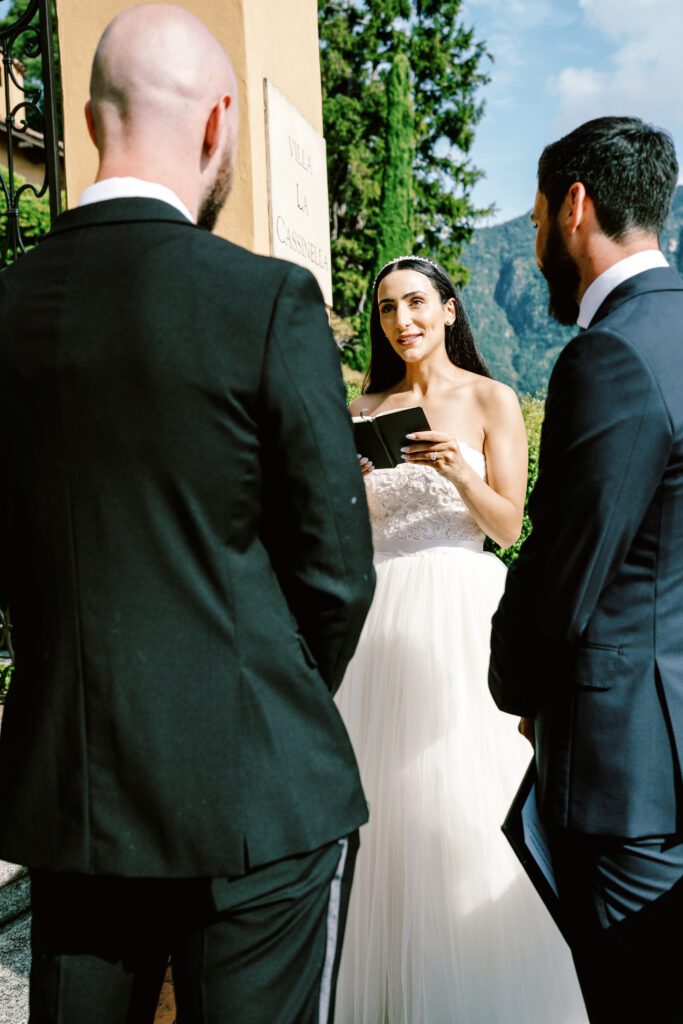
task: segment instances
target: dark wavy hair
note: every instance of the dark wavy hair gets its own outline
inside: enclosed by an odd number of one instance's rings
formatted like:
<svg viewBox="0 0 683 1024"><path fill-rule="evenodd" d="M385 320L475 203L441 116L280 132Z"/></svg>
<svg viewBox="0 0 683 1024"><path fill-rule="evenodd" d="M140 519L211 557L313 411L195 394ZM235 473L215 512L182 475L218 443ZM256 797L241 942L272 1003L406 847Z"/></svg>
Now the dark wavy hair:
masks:
<svg viewBox="0 0 683 1024"><path fill-rule="evenodd" d="M659 235L669 212L678 177L678 167L673 142L669 133L644 122L638 118L610 116L595 119L583 124L564 137L545 147L538 163L538 188L547 199L549 215L556 216L572 183L581 182L593 201L597 218L603 232L617 242L633 229L641 229Z"/></svg>
<svg viewBox="0 0 683 1024"><path fill-rule="evenodd" d="M398 384L405 374L406 364L391 346L381 326L377 296L380 282L391 272L405 269L414 270L429 278L444 304L451 298L455 301L456 316L453 324L445 325L445 346L448 357L455 366L487 377L491 376L485 361L476 344L466 312L451 279L444 269L438 264L413 257L405 257L387 265L378 274L374 287L370 323L371 354L369 367L363 386L363 393L382 392Z"/></svg>

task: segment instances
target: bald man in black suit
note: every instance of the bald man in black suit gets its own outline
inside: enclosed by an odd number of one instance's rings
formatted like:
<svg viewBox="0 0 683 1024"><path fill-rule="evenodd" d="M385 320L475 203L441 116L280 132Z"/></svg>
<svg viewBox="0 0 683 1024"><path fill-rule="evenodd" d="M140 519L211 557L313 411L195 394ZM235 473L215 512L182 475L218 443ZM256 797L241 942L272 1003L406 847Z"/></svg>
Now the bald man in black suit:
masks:
<svg viewBox="0 0 683 1024"><path fill-rule="evenodd" d="M367 510L335 348L318 287L307 270L251 254L209 233L230 188L237 132L236 85L229 59L209 31L189 13L169 4L150 4L125 12L108 27L95 56L87 121L101 158L98 178L40 246L0 276L0 463L3 558L0 601L10 604L17 662L0 741L0 857L31 866L34 917L31 1021L151 1022L166 961L171 955L180 1021L318 1022L332 1019L336 973L360 824L368 815L350 743L332 699L355 647L375 585Z"/></svg>

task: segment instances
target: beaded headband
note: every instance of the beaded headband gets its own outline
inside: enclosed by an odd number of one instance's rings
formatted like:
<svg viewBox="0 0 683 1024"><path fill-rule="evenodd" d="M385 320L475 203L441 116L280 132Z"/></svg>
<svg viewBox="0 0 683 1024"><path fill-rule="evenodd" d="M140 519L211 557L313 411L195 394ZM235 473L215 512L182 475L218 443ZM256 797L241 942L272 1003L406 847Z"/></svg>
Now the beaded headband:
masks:
<svg viewBox="0 0 683 1024"><path fill-rule="evenodd" d="M409 254L394 258L382 266L378 272L375 279L375 285L381 275L387 267L405 260L411 260L428 264L433 266L440 270L442 269L436 261L425 257Z"/></svg>

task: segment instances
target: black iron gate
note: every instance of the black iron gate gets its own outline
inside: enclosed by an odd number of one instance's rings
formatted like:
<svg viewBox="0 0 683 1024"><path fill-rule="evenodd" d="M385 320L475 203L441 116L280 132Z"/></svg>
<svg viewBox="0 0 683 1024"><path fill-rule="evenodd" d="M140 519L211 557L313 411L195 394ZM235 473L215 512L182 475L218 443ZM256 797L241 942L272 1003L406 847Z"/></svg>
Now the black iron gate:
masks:
<svg viewBox="0 0 683 1024"><path fill-rule="evenodd" d="M0 49L2 64L2 81L0 91L0 127L6 152L5 166L0 166L0 271L27 250L36 240L35 228L28 239L22 201L26 206L27 193L38 199L45 196L48 206L47 229L60 211L62 200L60 173L60 150L57 94L56 49L54 33L54 0L16 0L9 10L13 13L0 24ZM16 166L18 153L29 148L42 150L40 162L45 164L42 185L20 179ZM23 72L29 63L34 71L25 81Z"/></svg>
<svg viewBox="0 0 683 1024"><path fill-rule="evenodd" d="M22 255L49 227L60 211L62 203L60 164L60 135L58 114L54 0L14 0L4 18L0 20L0 58L2 69L0 83L0 271ZM9 615L0 608L0 702L4 695L13 656ZM19 156L28 152L33 155L35 184L22 178L18 170ZM35 203L40 200L40 216L35 216ZM28 216L28 205L34 206L33 217Z"/></svg>

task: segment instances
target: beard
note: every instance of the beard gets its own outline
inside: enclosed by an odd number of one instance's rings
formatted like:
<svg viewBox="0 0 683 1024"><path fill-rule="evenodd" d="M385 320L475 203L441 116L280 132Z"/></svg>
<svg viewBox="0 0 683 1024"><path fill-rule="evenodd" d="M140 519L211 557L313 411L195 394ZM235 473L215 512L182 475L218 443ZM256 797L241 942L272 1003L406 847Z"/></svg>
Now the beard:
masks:
<svg viewBox="0 0 683 1024"><path fill-rule="evenodd" d="M548 284L549 294L549 302L548 309L551 316L563 325L572 325L576 323L579 311L579 305L577 298L580 282L580 273L577 265L567 248L556 222L552 222L548 232L545 249L542 255L542 272Z"/></svg>
<svg viewBox="0 0 683 1024"><path fill-rule="evenodd" d="M234 177L234 168L232 152L228 151L220 166L215 179L206 194L200 206L197 223L201 227L209 231L213 231L220 213L231 191Z"/></svg>

